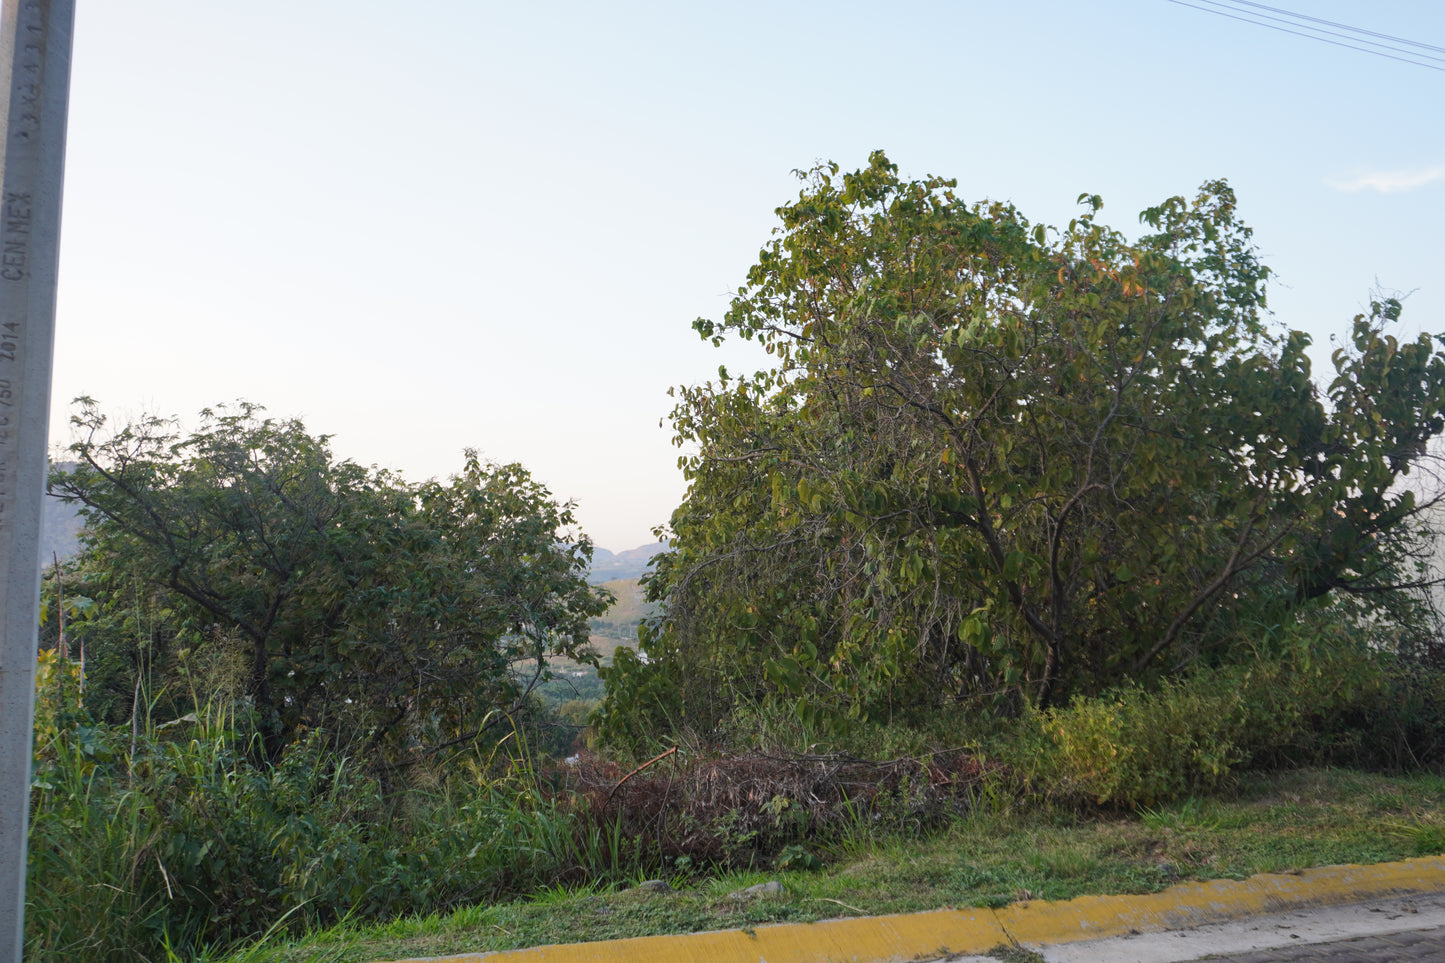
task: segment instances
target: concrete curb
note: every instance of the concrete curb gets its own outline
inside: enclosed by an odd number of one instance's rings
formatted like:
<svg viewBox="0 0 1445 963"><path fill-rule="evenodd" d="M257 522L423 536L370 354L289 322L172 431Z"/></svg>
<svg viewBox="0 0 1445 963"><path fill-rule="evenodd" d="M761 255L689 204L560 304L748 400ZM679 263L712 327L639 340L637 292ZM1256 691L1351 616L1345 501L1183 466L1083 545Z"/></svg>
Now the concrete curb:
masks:
<svg viewBox="0 0 1445 963"><path fill-rule="evenodd" d="M1445 855L1374 865L1342 865L1282 874L1262 874L1243 881L1227 880L1181 884L1157 894L1130 896L1086 896L1063 902L1028 901L995 910L979 908L759 927L750 931L735 930L560 945L436 958L452 963L762 963L885 963L984 953L1003 944L1049 945L1221 923L1260 915L1406 895L1445 892Z"/></svg>

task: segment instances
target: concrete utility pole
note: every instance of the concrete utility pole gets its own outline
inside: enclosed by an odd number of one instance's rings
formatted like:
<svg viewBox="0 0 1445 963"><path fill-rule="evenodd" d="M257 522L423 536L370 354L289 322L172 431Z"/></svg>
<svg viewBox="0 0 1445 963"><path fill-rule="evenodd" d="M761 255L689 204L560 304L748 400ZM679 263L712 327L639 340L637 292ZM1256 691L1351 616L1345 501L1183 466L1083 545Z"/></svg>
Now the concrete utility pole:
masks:
<svg viewBox="0 0 1445 963"><path fill-rule="evenodd" d="M26 853L38 615L40 514L45 483L63 168L75 0L4 0L0 18L0 109L4 138L0 148L0 961L21 963L23 957Z"/></svg>

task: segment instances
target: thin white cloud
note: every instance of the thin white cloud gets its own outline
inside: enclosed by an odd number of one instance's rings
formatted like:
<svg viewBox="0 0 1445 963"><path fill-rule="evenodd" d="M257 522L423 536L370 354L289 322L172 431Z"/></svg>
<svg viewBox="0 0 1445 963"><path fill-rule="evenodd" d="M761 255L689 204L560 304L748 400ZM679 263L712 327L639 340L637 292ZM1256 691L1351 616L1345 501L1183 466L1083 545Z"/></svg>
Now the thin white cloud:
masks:
<svg viewBox="0 0 1445 963"><path fill-rule="evenodd" d="M1438 165L1433 167L1409 170L1381 171L1369 172L1347 180L1332 180L1328 183L1337 190L1346 191L1374 190L1385 193L1390 193L1411 190L1445 178L1445 165Z"/></svg>

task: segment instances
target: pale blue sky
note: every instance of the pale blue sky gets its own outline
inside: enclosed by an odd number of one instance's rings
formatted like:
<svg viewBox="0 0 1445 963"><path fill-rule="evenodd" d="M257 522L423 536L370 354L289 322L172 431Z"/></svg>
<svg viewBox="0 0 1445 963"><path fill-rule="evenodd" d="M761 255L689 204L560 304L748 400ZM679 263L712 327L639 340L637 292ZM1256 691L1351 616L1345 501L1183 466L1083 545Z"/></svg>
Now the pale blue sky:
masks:
<svg viewBox="0 0 1445 963"><path fill-rule="evenodd" d="M456 471L468 445L499 461L521 461L560 497L577 499L584 530L613 551L647 542L684 492L665 426L668 385L706 380L722 361L743 368L748 353L706 348L689 329L694 316L718 317L772 228L774 208L797 193L790 171L827 158L853 169L882 147L906 174L955 176L964 197L1012 199L1032 221L1067 222L1081 191L1102 194L1107 222L1136 234L1138 210L1218 176L1230 179L1276 281L1270 299L1280 321L1315 335L1317 370L1375 285L1408 292L1406 332L1445 331L1445 72L1393 62L1155 0L1011 3L493 4L476 0L250 0L82 0L78 5L58 311L52 441L64 442L70 397L89 393L113 411L191 415L204 406L243 397L332 435L339 454L422 478ZM1278 0L1291 10L1445 47L1445 5L1431 0Z"/></svg>

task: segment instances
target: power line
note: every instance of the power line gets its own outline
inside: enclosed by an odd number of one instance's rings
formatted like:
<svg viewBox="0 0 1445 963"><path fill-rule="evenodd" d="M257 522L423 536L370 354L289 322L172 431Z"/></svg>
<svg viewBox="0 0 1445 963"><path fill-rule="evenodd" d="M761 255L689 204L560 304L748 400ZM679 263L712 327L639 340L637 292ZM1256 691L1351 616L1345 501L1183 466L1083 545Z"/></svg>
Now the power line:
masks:
<svg viewBox="0 0 1445 963"><path fill-rule="evenodd" d="M1251 18L1267 16L1227 5L1219 0L1198 0L1214 6L1203 6L1183 0L1168 0L1168 2L1224 17L1337 46L1439 71L1445 72L1445 59L1415 50L1405 50L1380 43L1320 29L1301 22L1275 17L1267 18L1301 29L1295 29ZM1440 50L1445 53L1445 48L1417 42L1305 16L1242 0L1233 0L1254 7L1277 11L1298 19L1330 24L1353 32L1392 40L1428 50ZM1383 48L1379 50L1330 39L1321 33ZM1414 57L1426 58L1420 61ZM1429 63L1430 59L1439 63ZM1384 50L1394 51L1387 54Z"/></svg>
<svg viewBox="0 0 1445 963"><path fill-rule="evenodd" d="M1251 11L1240 11L1229 3L1244 3L1250 6L1274 11L1278 8L1266 7L1261 4L1252 3L1247 0L1196 0L1214 7L1220 7L1238 12L1244 12L1250 15L1292 26L1303 26L1304 29L1366 44L1373 47L1378 47L1398 53L1422 57L1445 64L1445 57L1440 57L1411 50L1404 50L1386 43L1358 38L1346 34L1314 27L1308 27L1283 17L1278 17L1267 14L1255 14ZM1343 29L1375 36L1384 37L1388 36L1326 21L1315 21L1323 23L1330 23ZM1427 49L1439 50L1445 54L1445 48L1437 48L1427 44L1422 44L1398 38L1387 38L1400 42ZM1291 14L1307 20L1316 20L1313 18ZM1279 11L1285 14L1289 11Z"/></svg>
<svg viewBox="0 0 1445 963"><path fill-rule="evenodd" d="M1230 2L1282 14L1300 20L1304 20L1378 38L1438 52L1445 55L1445 48L1408 39L1380 33L1332 21L1293 12L1247 0L1230 0Z"/></svg>
<svg viewBox="0 0 1445 963"><path fill-rule="evenodd" d="M1183 0L1169 0L1174 3L1221 16L1342 47L1436 70L1445 70L1445 59L1422 51L1437 50L1445 54L1445 48L1380 33L1308 16L1246 0L1198 0L1197 4ZM1299 21L1322 23L1355 33L1378 37L1420 48L1421 50L1402 49L1386 44L1315 27ZM1231 6L1230 3L1277 12L1296 19L1292 20ZM1361 43L1392 52L1388 53L1355 45ZM1331 40L1321 33L1355 43ZM1256 17L1277 22L1264 22ZM1431 63L1411 58L1423 58ZM1198 6L1200 2L1211 6Z"/></svg>

